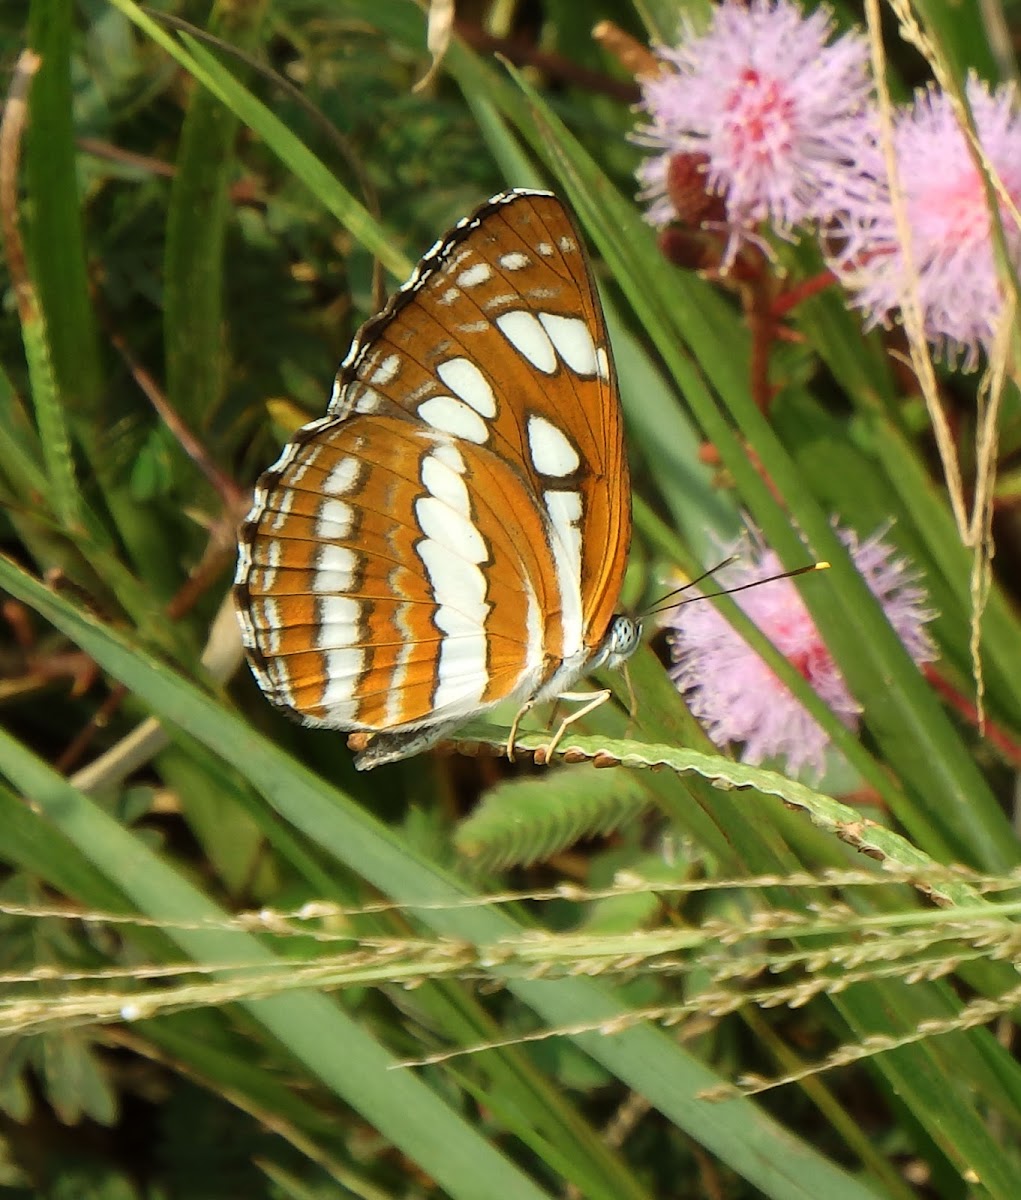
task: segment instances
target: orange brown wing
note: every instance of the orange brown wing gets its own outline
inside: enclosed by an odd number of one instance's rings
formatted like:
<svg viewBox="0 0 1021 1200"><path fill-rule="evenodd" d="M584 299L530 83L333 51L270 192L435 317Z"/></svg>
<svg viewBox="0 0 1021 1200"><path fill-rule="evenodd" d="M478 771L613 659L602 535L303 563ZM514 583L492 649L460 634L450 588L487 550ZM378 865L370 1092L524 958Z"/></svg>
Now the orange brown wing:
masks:
<svg viewBox="0 0 1021 1200"><path fill-rule="evenodd" d="M374 731L459 722L504 698L528 699L552 682L569 686L604 638L621 585L630 534L630 497L619 404L605 325L579 237L561 204L547 193L515 192L496 197L462 222L426 255L413 277L361 331L339 372L328 416L305 427L261 481L242 534L236 593L249 658L269 698L315 723Z"/></svg>
<svg viewBox="0 0 1021 1200"><path fill-rule="evenodd" d="M365 329L339 373L330 412L390 412L435 419L456 435L485 421L487 444L520 469L538 498L551 486L577 489L583 497L581 631L584 647L594 648L604 636L620 594L631 535L630 491L616 378L604 319L580 236L562 203L551 194L519 191L496 197L460 224L425 256L416 274ZM577 452L578 470L559 478L544 477L534 466L529 435L536 417L562 432ZM562 639L553 627L550 647L571 658L576 648L575 630Z"/></svg>

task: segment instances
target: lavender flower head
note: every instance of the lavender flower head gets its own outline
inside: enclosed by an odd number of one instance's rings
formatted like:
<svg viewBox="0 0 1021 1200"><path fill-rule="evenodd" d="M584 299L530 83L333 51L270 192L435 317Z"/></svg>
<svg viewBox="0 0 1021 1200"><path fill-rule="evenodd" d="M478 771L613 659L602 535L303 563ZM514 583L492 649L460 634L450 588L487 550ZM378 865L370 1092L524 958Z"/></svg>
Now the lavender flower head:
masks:
<svg viewBox="0 0 1021 1200"><path fill-rule="evenodd" d="M930 88L895 116L893 143L911 238L911 251L927 340L952 361L963 352L965 369L974 369L980 348L989 349L1003 310L1003 293L997 275L985 186L948 96ZM859 181L845 193L844 212L838 222L848 242L832 266L866 316L868 325L888 324L892 313L901 307L908 289L906 265L895 222L882 146L876 134L862 141L853 165ZM1008 84L991 92L985 83L971 77L966 90L980 145L1015 207L1021 202L1021 119L1016 110L1017 92ZM1000 213L1008 254L1015 268L1021 267L1021 229L1001 200Z"/></svg>
<svg viewBox="0 0 1021 1200"><path fill-rule="evenodd" d="M690 602L675 610L668 621L673 662L671 676L713 742L722 748L733 742L744 742L742 761L755 765L771 758L783 758L791 775L807 767L817 779L824 772L829 736L771 670L711 604ZM734 600L804 677L846 726L857 729L860 711L792 581L781 579L736 595ZM838 529L838 535L848 548L854 562L916 664L932 661L937 654L924 626L934 615L911 567L878 533L861 542L852 531ZM735 587L776 574L784 569L775 552L752 545L746 536L732 551L751 559L719 573L719 587Z"/></svg>
<svg viewBox="0 0 1021 1200"><path fill-rule="evenodd" d="M805 15L792 0L754 0L748 5L727 0L715 10L707 32L698 36L685 19L680 46L656 51L666 67L658 77L643 80L643 107L651 121L637 130L633 140L658 152L638 168L642 199L649 201L647 220L656 227L668 224L675 215L666 190L670 158L678 154L706 156L706 190L724 198L729 235L728 258L732 259L740 241L767 219L784 236L804 221L825 217L819 201L837 187L863 131L863 115L870 92L867 45L859 34L847 33L828 46L834 23L825 8Z"/></svg>

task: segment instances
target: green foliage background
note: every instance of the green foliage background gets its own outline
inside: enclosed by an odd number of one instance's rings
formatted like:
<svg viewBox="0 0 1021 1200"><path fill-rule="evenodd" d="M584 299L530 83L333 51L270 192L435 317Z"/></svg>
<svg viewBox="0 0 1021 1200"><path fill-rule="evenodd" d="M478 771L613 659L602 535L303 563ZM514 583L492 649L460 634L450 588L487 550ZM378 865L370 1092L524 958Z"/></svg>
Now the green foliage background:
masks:
<svg viewBox="0 0 1021 1200"><path fill-rule="evenodd" d="M456 37L433 86L411 91L426 67L424 13L410 0L137 6L129 0L36 0L0 13L9 118L19 96L18 53L38 52L13 181L25 262L19 266L7 228L0 352L0 585L5 591L0 727L3 994L0 998L0 1182L13 1196L722 1197L1016 1196L1021 1169L1021 1076L1014 1051L1018 839L1007 814L1021 725L1021 636L1013 594L1019 553L1011 513L1021 412L1012 380L1002 409L998 583L981 625L988 735L943 705L906 655L831 529L832 516L867 536L880 524L925 573L947 689L971 694L969 561L946 504L919 400L880 335L865 336L837 293L822 293L793 314L800 340L774 345L768 416L751 402L747 323L731 292L667 264L635 204L626 77L589 36L599 16L643 39L672 37L681 6L661 0L461 5L459 16L509 52L526 43L552 56L516 68ZM340 737L300 730L271 712L243 670L228 594L235 524L252 481L298 424L322 412L330 378L355 328L376 308L375 262L398 282L439 230L505 185L551 185L572 204L589 238L613 333L635 481L636 538L625 601L654 597L674 569L693 570L748 512L791 567L805 561L799 529L833 569L802 592L864 711L860 740L834 719L760 636L751 640L827 726L846 759L821 792L713 754L648 646L635 658L636 719L608 704L587 721L578 754L623 764L512 771L490 759L427 757L359 777ZM1001 73L976 2L918 7L918 17L954 76ZM219 470L208 479L144 395L147 377ZM976 379L944 375L963 455L971 445ZM897 95L924 78L919 60L890 39ZM754 1099L720 1086L790 1075L798 1081ZM811 248L780 248L793 280L817 270ZM244 53L229 53L157 13L187 21ZM505 729L479 725L470 738L499 747ZM716 477L697 460L704 440L720 455Z"/></svg>

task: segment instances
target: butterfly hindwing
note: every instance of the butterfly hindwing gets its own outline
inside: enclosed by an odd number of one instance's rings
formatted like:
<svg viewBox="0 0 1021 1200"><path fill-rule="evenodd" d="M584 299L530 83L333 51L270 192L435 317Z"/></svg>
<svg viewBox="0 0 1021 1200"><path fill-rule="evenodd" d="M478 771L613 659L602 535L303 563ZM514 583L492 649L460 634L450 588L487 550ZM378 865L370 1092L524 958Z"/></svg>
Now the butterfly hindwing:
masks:
<svg viewBox="0 0 1021 1200"><path fill-rule="evenodd" d="M349 728L382 729L471 714L541 680L545 659L542 614L556 604L556 594L545 587L552 569L541 521L515 470L489 450L389 418L355 416L324 429L290 458L269 490L258 528L249 540L252 565L247 574L246 602L264 672L273 683L273 699L311 722ZM468 479L484 480L484 486L469 490Z"/></svg>

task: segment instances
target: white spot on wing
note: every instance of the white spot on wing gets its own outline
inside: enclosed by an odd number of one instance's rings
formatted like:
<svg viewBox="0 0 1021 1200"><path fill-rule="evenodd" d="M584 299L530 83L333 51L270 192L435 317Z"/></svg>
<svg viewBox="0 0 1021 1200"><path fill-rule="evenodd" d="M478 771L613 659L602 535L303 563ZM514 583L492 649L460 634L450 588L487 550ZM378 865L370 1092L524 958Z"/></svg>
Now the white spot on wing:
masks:
<svg viewBox="0 0 1021 1200"><path fill-rule="evenodd" d="M349 726L355 722L359 703L354 697L365 666L365 649L360 646L349 645L342 648L336 648L325 651L324 657L327 680L320 703L327 711L326 722L343 727Z"/></svg>
<svg viewBox="0 0 1021 1200"><path fill-rule="evenodd" d="M567 317L546 313L539 313L538 319L555 347L562 360L578 375L590 377L597 373L596 350L590 329L586 321L576 317Z"/></svg>
<svg viewBox="0 0 1021 1200"><path fill-rule="evenodd" d="M410 664L416 641L416 635L412 620L419 605L405 602L398 606L395 613L395 624L400 636L401 642L392 673L386 700L385 726L397 725L400 721L403 701L402 692L406 683Z"/></svg>
<svg viewBox="0 0 1021 1200"><path fill-rule="evenodd" d="M500 256L498 261L503 268L510 271L515 271L523 269L528 266L530 261L527 255L521 252L515 251L506 253Z"/></svg>
<svg viewBox="0 0 1021 1200"><path fill-rule="evenodd" d="M354 586L358 562L358 553L349 547L326 543L319 547L316 557L316 567L311 590L319 595L335 595L349 592Z"/></svg>
<svg viewBox="0 0 1021 1200"><path fill-rule="evenodd" d="M270 532L279 532L287 522L296 494L294 490L288 489L283 493L278 502L277 508L268 524Z"/></svg>
<svg viewBox="0 0 1021 1200"><path fill-rule="evenodd" d="M532 313L521 310L515 310L496 317L496 324L507 339L536 369L546 374L553 374L556 369L556 357L553 345L539 321Z"/></svg>
<svg viewBox="0 0 1021 1200"><path fill-rule="evenodd" d="M358 459L349 456L342 459L336 464L323 481L322 488L326 494L336 496L346 494L354 488L358 481L361 469L361 465Z"/></svg>
<svg viewBox="0 0 1021 1200"><path fill-rule="evenodd" d="M282 542L276 538L264 543L261 551L259 567L252 563L250 552L248 567L251 585L258 590L267 592L272 589L282 557Z"/></svg>
<svg viewBox="0 0 1021 1200"><path fill-rule="evenodd" d="M292 486L297 485L308 471L315 463L322 451L322 445L307 447L302 457L295 462L288 473L288 483Z"/></svg>
<svg viewBox="0 0 1021 1200"><path fill-rule="evenodd" d="M279 656L281 647L281 620L279 606L273 597L264 597L259 605L254 605L253 610L258 618L261 614L261 620L256 620L256 626L260 627L265 639L265 644L264 648L270 657L271 666L274 656ZM290 679L284 663L280 660L279 665L280 676L285 682Z"/></svg>
<svg viewBox="0 0 1021 1200"><path fill-rule="evenodd" d="M493 274L492 268L486 262L478 262L467 268L458 275L456 281L459 287L467 290L486 282L492 278Z"/></svg>
<svg viewBox="0 0 1021 1200"><path fill-rule="evenodd" d="M576 241L572 238L563 235L558 241L559 249L565 254L576 252L578 248Z"/></svg>
<svg viewBox="0 0 1021 1200"><path fill-rule="evenodd" d="M448 306L454 303L461 294L459 289L454 287L448 287L438 298L438 303L443 306Z"/></svg>
<svg viewBox="0 0 1021 1200"><path fill-rule="evenodd" d="M370 384L386 385L392 382L398 375L402 364L400 356L396 354L390 354L381 361L369 378Z"/></svg>
<svg viewBox="0 0 1021 1200"><path fill-rule="evenodd" d="M487 582L480 564L489 558L486 543L471 519L471 504L464 476L465 462L456 447L449 443L440 443L422 459L421 479L429 494L415 501L415 515L424 537L415 546L430 582L436 609L433 622L443 636L440 642L433 705L436 710L453 708L469 716L480 702L488 682L485 624L490 605L486 602ZM407 660L402 654L395 668L394 683L401 681L407 673ZM396 696L392 711L399 711Z"/></svg>
<svg viewBox="0 0 1021 1200"><path fill-rule="evenodd" d="M596 358L597 374L603 381L608 381L610 377L609 359L605 348L601 346L596 349Z"/></svg>
<svg viewBox="0 0 1021 1200"><path fill-rule="evenodd" d="M455 446L448 442L441 442L432 452L431 457L435 458L460 475L465 473L466 468L463 458Z"/></svg>
<svg viewBox="0 0 1021 1200"><path fill-rule="evenodd" d="M374 389L363 385L359 387L354 407L355 411L362 414L374 413L379 409L383 401L382 395Z"/></svg>
<svg viewBox="0 0 1021 1200"><path fill-rule="evenodd" d="M509 292L496 295L491 297L486 300L483 306L486 311L495 311L501 309L505 309L511 306L519 306L521 302L521 292Z"/></svg>
<svg viewBox="0 0 1021 1200"><path fill-rule="evenodd" d="M451 554L445 547L431 539L427 539L418 544L417 550L427 570L439 610L436 619L437 625L446 632L454 634L479 634L482 639L480 663L480 670L485 674L484 622L490 606L485 602L486 585L484 575L478 565Z"/></svg>
<svg viewBox="0 0 1021 1200"><path fill-rule="evenodd" d="M270 596L254 599L251 608L254 628L262 633L268 633L271 637L278 624L278 607L274 598Z"/></svg>
<svg viewBox="0 0 1021 1200"><path fill-rule="evenodd" d="M441 541L426 538L415 547L428 575L437 607L433 621L442 634L437 665L437 681L432 703L436 711L452 705L468 716L480 703L488 682L485 624L490 607L486 600L486 577L478 564L485 556L484 545L480 557L468 562L464 554L479 554L478 548L471 550L462 542L456 555ZM450 539L449 509L444 511L443 538ZM429 503L427 498L417 502L416 509ZM437 529L432 518L428 517L426 523ZM481 537L474 531L480 545Z"/></svg>
<svg viewBox="0 0 1021 1200"><path fill-rule="evenodd" d="M551 544L560 595L563 636L563 658L568 660L583 649L583 619L581 597L581 537L582 501L579 492L548 490L542 494L552 528Z"/></svg>
<svg viewBox="0 0 1021 1200"><path fill-rule="evenodd" d="M487 426L478 413L462 401L451 396L440 395L431 398L420 405L417 410L418 415L436 430L479 444L484 444L488 436Z"/></svg>
<svg viewBox="0 0 1021 1200"><path fill-rule="evenodd" d="M317 537L327 540L341 540L349 535L353 525L354 511L350 504L338 499L326 498L320 504L316 518L315 530Z"/></svg>
<svg viewBox="0 0 1021 1200"><path fill-rule="evenodd" d="M482 562L488 557L484 539L469 517L459 512L434 495L420 497L415 503L415 513L420 528L427 538L451 556L471 564Z"/></svg>
<svg viewBox="0 0 1021 1200"><path fill-rule="evenodd" d="M426 455L422 463L421 472L422 482L431 495L454 511L468 518L471 512L470 502L466 485L458 470L444 463L437 453Z"/></svg>
<svg viewBox="0 0 1021 1200"><path fill-rule="evenodd" d="M425 381L406 394L403 401L405 406L413 406L437 391L436 385L432 379L426 379Z"/></svg>
<svg viewBox="0 0 1021 1200"><path fill-rule="evenodd" d="M267 674L259 677L267 682L269 694L276 703L288 705L292 708L297 707L294 695L291 686L290 676L285 665L286 660L279 658L269 659L267 666Z"/></svg>
<svg viewBox="0 0 1021 1200"><path fill-rule="evenodd" d="M527 430L529 450L533 465L540 474L557 478L572 475L580 466L579 455L565 434L551 422L542 416L530 415L528 419Z"/></svg>
<svg viewBox="0 0 1021 1200"><path fill-rule="evenodd" d="M495 417L497 409L493 389L477 365L464 357L447 360L437 366L437 374L447 387L482 416L490 418Z"/></svg>
<svg viewBox="0 0 1021 1200"><path fill-rule="evenodd" d="M544 257L551 257L554 253L553 247L549 242L541 241L536 247L540 255Z"/></svg>
<svg viewBox="0 0 1021 1200"><path fill-rule="evenodd" d="M318 609L319 625L316 632L315 647L326 652L339 648L357 645L363 638L361 625L362 609L361 602L351 596L328 594L318 598Z"/></svg>

